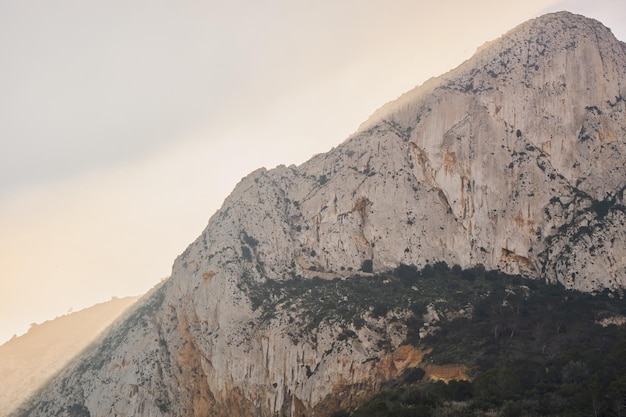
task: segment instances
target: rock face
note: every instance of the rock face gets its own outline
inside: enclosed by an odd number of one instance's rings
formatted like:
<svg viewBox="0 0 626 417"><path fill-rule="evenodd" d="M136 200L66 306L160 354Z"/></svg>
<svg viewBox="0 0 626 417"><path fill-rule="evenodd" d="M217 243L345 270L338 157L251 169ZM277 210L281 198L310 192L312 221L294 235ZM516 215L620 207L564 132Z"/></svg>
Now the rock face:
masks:
<svg viewBox="0 0 626 417"><path fill-rule="evenodd" d="M367 325L346 329L324 320L313 332L302 334L287 307L266 321L250 299L259 283L317 276L326 279L349 276L360 270L384 271L405 263L420 266L442 260L465 267L478 265L544 279L582 290L623 289L626 285L626 208L623 201L626 184L626 47L598 22L562 11L527 22L478 50L476 55L451 72L430 81L379 109L354 135L326 154L318 155L303 165L257 170L241 181L205 230L174 263L172 278L153 291L100 345L70 366L20 414L34 416L60 415L125 416L172 415L327 416L338 407L352 406L379 389L381 382L418 363L419 351L411 346L400 349L407 331L391 312L383 317L367 317Z"/></svg>

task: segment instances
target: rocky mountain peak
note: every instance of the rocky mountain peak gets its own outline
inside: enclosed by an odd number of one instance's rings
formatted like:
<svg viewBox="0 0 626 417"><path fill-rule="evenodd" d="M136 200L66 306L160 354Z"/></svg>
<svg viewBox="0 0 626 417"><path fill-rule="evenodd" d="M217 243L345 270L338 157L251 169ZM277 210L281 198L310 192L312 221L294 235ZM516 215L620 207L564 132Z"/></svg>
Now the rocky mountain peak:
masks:
<svg viewBox="0 0 626 417"><path fill-rule="evenodd" d="M417 89L429 91L444 84L452 82L458 88L474 91L473 87L461 82L478 75L487 75L498 80L495 84L486 77L477 79L477 90L482 83L487 84L486 88L507 84L503 81L512 80L516 84L521 83L528 88L541 86L541 82L549 77L580 75L584 73L571 73L567 74L563 71L564 67L554 67L556 57L567 54L585 55L589 59L598 59L605 64L595 69L590 64L586 70L591 74L595 70L619 74L621 70L613 66L620 63L626 45L615 38L610 29L593 19L563 11L544 15L523 23L494 40L486 42L478 48L473 56L456 68L441 76L432 78L423 85L403 95L398 102L405 104L415 100ZM578 77L580 82L602 82L598 79ZM387 109L383 114L390 114L393 102L380 109ZM369 121L382 116L376 112ZM525 81L535 79L534 83ZM518 71L522 72L520 79Z"/></svg>
<svg viewBox="0 0 626 417"><path fill-rule="evenodd" d="M414 346L397 349L406 341L407 329L402 320L415 312L368 314L346 325L338 321L303 318L297 313L307 299L305 294L279 303L274 289L288 283L311 295L315 284L347 282L357 273L366 276L407 264L419 268L439 262L516 273L586 291L621 290L626 286L626 208L624 201L626 170L625 47L599 22L564 12L538 17L480 48L473 57L445 75L431 80L379 109L357 132L335 148L299 166L260 169L243 178L202 233L175 262L171 279L153 292L101 345L59 376L59 380L28 408L28 416L46 415L50 408L84 410L93 415L327 415L339 407L353 406L378 389L381 381L398 375L422 355ZM347 294L335 307L351 298Z"/></svg>
<svg viewBox="0 0 626 417"><path fill-rule="evenodd" d="M496 40L487 43L478 49L474 56L452 71L428 82L383 107L373 115L363 127L372 126L385 118L410 128L423 102L423 96L451 89L482 97L487 96L492 102L489 111L500 120L505 120L521 132L539 131L535 136L525 135L537 145L542 145L540 131L555 123L561 124L562 135L577 138L586 136L588 132L581 132L580 127L582 119L595 117L588 114L619 105L624 98L624 59L626 48L625 44L617 40L607 28L597 21L567 12L560 12L542 16L522 24ZM570 168L576 161L576 147L568 146L570 151L561 161L551 155L551 159L569 178L588 177L588 172L579 175ZM513 97L524 99L523 104L509 99ZM566 121L563 116L574 118Z"/></svg>
<svg viewBox="0 0 626 417"><path fill-rule="evenodd" d="M613 216L597 215L597 207L620 208L626 174L621 162L624 149L624 87L626 56L624 46L599 22L566 12L547 15L525 23L479 49L473 57L454 70L428 82L381 108L351 137L331 152L318 156L299 167L280 167L271 171L259 170L242 181L202 237L209 242L229 224L229 237L250 236L260 245L254 248L244 242L240 247L231 247L233 255L245 260L254 253L256 265L241 264L256 279L283 279L294 274L346 275L361 268L363 262L371 262L377 271L395 267L400 263L420 265L440 260L467 266L482 264L490 268L542 277L579 289L621 288L624 284L624 262L615 256L623 252L623 237L611 237L609 248L598 234L615 228ZM216 244L207 244L209 252L218 250ZM593 251L594 263L585 254ZM620 210L611 212L620 218Z"/></svg>

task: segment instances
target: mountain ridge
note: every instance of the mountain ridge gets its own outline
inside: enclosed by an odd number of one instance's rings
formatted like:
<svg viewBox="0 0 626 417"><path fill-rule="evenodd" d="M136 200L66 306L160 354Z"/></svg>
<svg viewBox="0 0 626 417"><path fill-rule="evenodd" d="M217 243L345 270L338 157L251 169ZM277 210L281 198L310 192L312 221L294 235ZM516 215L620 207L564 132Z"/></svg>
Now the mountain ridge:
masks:
<svg viewBox="0 0 626 417"><path fill-rule="evenodd" d="M298 166L258 169L241 180L199 237L174 262L172 277L135 309L130 318L73 368L66 370L19 415L42 416L54 409L67 416L78 410L83 415L328 415L337 409L353 407L378 391L383 380L395 377L405 369L386 359L407 342L407 319L422 319L412 310L361 313L358 323L344 323L325 318L301 338L297 299L281 303L265 323L262 305L274 299L260 297L260 307L252 300L265 285L320 279L324 282L391 270L406 264L420 269L442 261L462 268L479 267L537 278L585 291L622 291L626 284L626 209L624 205L626 112L622 82L626 77L626 51L605 26L581 16L563 12L540 17L505 34L455 70L428 82L377 111L362 128L334 149Z"/></svg>
<svg viewBox="0 0 626 417"><path fill-rule="evenodd" d="M512 37L517 37L522 33L527 33L537 27L544 27L548 24L561 23L564 17L571 22L581 23L610 35L620 44L622 49L626 50L626 42L615 39L610 29L604 26L600 21L567 11L561 11L543 15L529 20L522 23L493 40L487 41L476 49L473 55L456 67L445 73L435 77L430 78L422 84L402 94L396 99L386 103L375 111L370 117L360 125L358 131L366 130L368 126L383 118L395 108L399 107L398 104L403 105L419 100L420 96L419 91L424 90L430 92L451 79L456 78L473 69L477 61L486 61L501 49L498 44L502 40L507 40ZM565 30L573 28L564 27Z"/></svg>
<svg viewBox="0 0 626 417"><path fill-rule="evenodd" d="M47 380L51 378L91 343L115 320L140 297L117 298L38 324L33 324L26 334L14 337L0 346L0 412L0 416L5 416L36 391Z"/></svg>

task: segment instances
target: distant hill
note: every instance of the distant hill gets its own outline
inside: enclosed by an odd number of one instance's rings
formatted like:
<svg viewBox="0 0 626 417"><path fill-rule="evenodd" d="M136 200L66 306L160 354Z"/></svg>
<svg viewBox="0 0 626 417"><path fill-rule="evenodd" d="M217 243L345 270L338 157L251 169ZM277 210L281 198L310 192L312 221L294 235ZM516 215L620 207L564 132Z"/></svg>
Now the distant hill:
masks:
<svg viewBox="0 0 626 417"><path fill-rule="evenodd" d="M135 303L138 297L117 298L40 324L33 324L27 333L19 337L15 337L0 346L0 416L6 416L67 364L73 358L92 342L117 318L130 306Z"/></svg>

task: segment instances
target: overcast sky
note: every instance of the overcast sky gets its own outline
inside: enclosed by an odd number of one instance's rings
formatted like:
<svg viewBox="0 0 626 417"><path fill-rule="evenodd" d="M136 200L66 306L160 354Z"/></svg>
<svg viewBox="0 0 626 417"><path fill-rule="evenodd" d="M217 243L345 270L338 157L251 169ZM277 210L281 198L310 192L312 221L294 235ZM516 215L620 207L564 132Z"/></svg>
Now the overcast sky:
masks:
<svg viewBox="0 0 626 417"><path fill-rule="evenodd" d="M118 296L141 294L169 274L173 260L200 232L239 179L254 169L301 162L340 143L377 108L415 86L460 64L481 45L528 19L550 11L565 9L599 19L621 39L626 41L626 5L622 0L568 1L532 0L505 2L498 0L368 0L166 1L0 0L0 327L0 343L27 330L29 325Z"/></svg>

